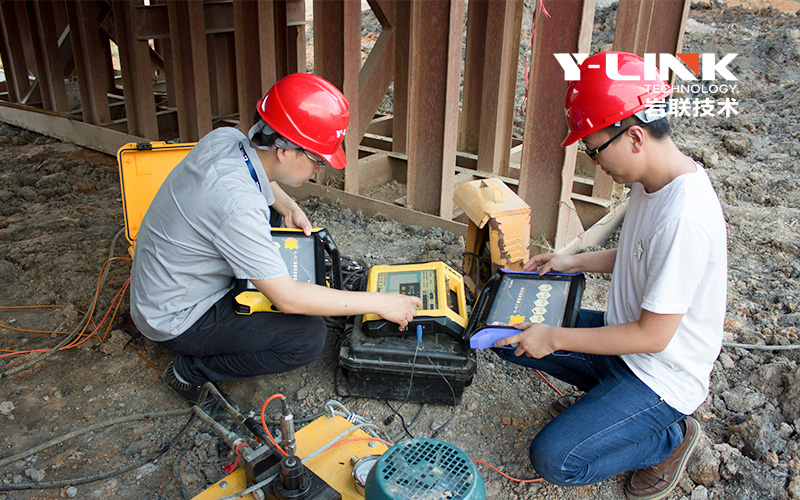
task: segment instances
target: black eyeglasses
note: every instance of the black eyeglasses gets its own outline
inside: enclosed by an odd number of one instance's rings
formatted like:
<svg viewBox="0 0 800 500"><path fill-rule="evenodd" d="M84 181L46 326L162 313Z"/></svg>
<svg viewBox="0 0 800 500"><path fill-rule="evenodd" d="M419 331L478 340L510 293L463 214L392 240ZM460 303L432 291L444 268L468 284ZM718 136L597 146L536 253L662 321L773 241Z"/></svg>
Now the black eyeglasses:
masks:
<svg viewBox="0 0 800 500"><path fill-rule="evenodd" d="M614 141L623 134L630 128L635 125L642 127L647 126L649 123L638 124L630 125L626 127L619 132L606 142L600 146L596 148L589 148L583 143L584 148L584 152L589 156L592 161L596 161L596 157L601 151L605 149Z"/></svg>
<svg viewBox="0 0 800 500"><path fill-rule="evenodd" d="M314 156L310 155L308 151L304 149L301 148L301 150L305 156L315 163L319 166L324 166L327 162L326 160L317 158Z"/></svg>

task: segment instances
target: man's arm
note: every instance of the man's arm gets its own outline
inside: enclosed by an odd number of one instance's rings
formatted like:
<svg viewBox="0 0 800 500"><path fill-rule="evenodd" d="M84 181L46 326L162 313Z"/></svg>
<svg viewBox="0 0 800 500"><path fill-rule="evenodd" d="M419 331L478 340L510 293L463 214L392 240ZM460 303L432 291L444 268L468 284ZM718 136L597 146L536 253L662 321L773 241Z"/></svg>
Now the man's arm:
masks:
<svg viewBox="0 0 800 500"><path fill-rule="evenodd" d="M533 257L523 266L523 270L527 271L538 270L540 275L550 271L566 273L588 272L603 273L612 273L616 257L617 249L610 249L573 255L555 254L551 253L547 254L540 254Z"/></svg>
<svg viewBox="0 0 800 500"><path fill-rule="evenodd" d="M387 320L405 326L416 316L418 308L422 308L422 301L417 297L397 294L370 292L357 292L332 289L314 284L296 281L287 275L274 279L252 281L253 285L262 293L279 309L285 313L321 316L342 316L375 313Z"/></svg>
<svg viewBox="0 0 800 500"><path fill-rule="evenodd" d="M496 347L518 343L515 353L518 357L524 353L529 356L539 358L560 350L605 355L616 355L638 353L653 353L663 351L667 346L677 330L684 314L658 314L642 309L640 317L637 321L627 323L596 328L570 328L552 327L547 325L526 323L514 325L518 329L525 330L520 333L501 340L495 343Z"/></svg>

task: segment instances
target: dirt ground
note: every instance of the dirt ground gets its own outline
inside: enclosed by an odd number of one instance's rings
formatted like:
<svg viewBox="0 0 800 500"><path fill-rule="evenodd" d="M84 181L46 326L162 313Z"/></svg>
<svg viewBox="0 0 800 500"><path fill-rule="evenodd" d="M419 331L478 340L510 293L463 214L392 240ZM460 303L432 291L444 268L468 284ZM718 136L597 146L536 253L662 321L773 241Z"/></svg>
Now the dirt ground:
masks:
<svg viewBox="0 0 800 500"><path fill-rule="evenodd" d="M225 475L220 466L228 462L227 449L208 427L194 422L180 435L189 417L184 413L119 423L70 439L9 464L2 460L75 430L133 415L188 408L162 385L158 377L173 355L141 336L129 320L127 295L114 302L130 273L126 240L113 240L123 226L120 188L115 158L0 124L0 313L0 346L8 352L50 348L65 339L91 308L102 266L112 254L89 329L99 333L80 344L10 375L39 354L0 353L0 423L0 500L72 498L178 499L194 496ZM683 52L738 53L729 68L739 77L737 93L687 96L695 99L735 97L738 114L673 118L677 144L706 165L722 202L729 231L729 293L725 340L732 343L786 346L786 351L725 346L712 376L710 396L696 414L706 435L671 499L710 499L800 498L800 375L796 345L800 323L800 85L800 22L793 12L725 6L725 1L693 4ZM519 479L536 477L528 459L528 443L549 418L546 407L558 394L537 374L500 361L492 352L479 351L477 373L457 406L407 403L400 410L416 438L433 435ZM463 241L444 231L407 227L380 216L366 217L342 207L313 199L300 201L315 226L328 228L343 255L365 265L440 260L460 269ZM292 373L221 384L242 409L259 411L266 397L282 392L297 417L314 416L330 398L342 400L355 413L374 420L394 441L407 437L398 418L384 425L392 411L383 399L341 397L337 392L336 328L320 359ZM489 499L557 499L622 498L626 473L593 486L569 489L543 483L516 483L481 465ZM594 49L605 50L613 39L614 6L598 9ZM583 306L604 310L609 276L589 275ZM557 389L567 393L571 388L555 382Z"/></svg>

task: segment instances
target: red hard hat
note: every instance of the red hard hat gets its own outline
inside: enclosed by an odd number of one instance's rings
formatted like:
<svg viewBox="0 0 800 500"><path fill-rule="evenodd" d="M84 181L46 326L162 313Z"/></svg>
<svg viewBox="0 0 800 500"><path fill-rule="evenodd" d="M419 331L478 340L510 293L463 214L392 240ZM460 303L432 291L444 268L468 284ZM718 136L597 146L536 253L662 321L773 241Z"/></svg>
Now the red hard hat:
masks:
<svg viewBox="0 0 800 500"><path fill-rule="evenodd" d="M565 110L569 131L561 146L568 146L594 132L602 129L626 118L671 95L673 89L660 76L655 68L651 68L650 74L655 73L655 78L645 79L646 73L644 59L637 55L625 52L602 52L587 58L580 66L580 79L570 82L565 99ZM619 76L638 76L639 80L612 79L608 75L607 69L609 61L617 61L616 69Z"/></svg>
<svg viewBox="0 0 800 500"><path fill-rule="evenodd" d="M287 76L278 81L257 104L257 110L262 119L276 132L289 141L323 158L335 169L345 168L346 158L341 144L347 131L350 115L348 102L339 89L326 80L316 75L305 73L295 73Z"/></svg>

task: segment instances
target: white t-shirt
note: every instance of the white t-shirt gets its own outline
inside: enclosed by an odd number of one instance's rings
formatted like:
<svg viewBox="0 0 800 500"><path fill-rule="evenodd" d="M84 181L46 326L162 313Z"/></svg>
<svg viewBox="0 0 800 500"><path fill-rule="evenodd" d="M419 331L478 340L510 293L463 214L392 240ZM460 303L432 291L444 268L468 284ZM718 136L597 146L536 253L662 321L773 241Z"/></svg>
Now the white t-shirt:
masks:
<svg viewBox="0 0 800 500"><path fill-rule="evenodd" d="M635 182L632 188L628 210L620 237L609 296L606 324L621 324L638 320L642 309L659 314L684 314L679 327L665 350L657 353L632 354L621 356L634 373L672 407L684 414L692 414L707 397L710 373L720 352L726 307L727 277L727 247L725 222L719 200L704 169L698 164L696 172L681 175L656 192L647 194L642 185Z"/></svg>
<svg viewBox="0 0 800 500"><path fill-rule="evenodd" d="M148 209L138 232L131 275L131 316L138 329L147 337L156 341L169 340L184 332L232 288L234 278L249 279L272 279L288 274L286 266L271 238L269 221L270 207L275 201L269 181L256 152L242 133L234 128L219 128L206 135L172 171L160 188ZM252 177L239 145L243 147L259 180L260 189Z"/></svg>

